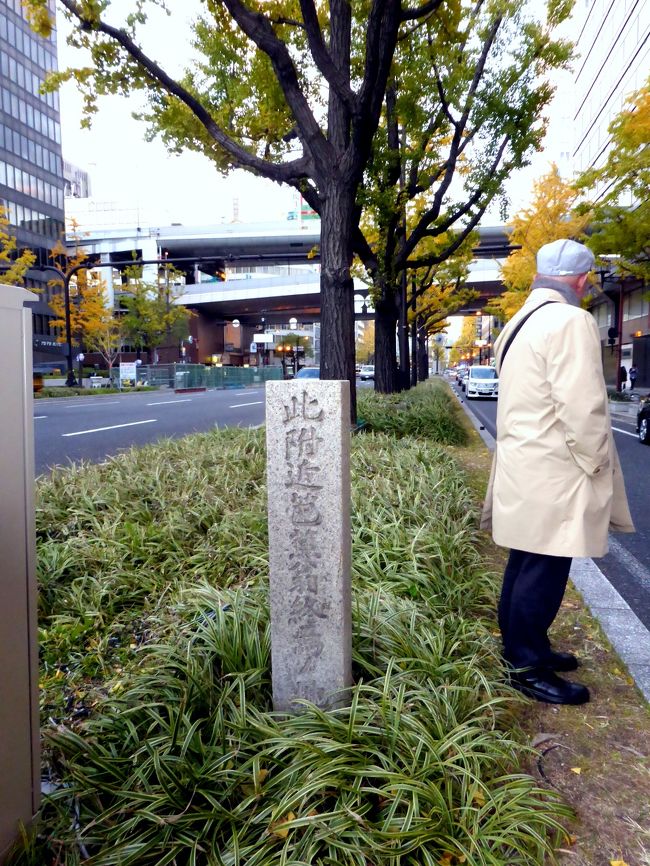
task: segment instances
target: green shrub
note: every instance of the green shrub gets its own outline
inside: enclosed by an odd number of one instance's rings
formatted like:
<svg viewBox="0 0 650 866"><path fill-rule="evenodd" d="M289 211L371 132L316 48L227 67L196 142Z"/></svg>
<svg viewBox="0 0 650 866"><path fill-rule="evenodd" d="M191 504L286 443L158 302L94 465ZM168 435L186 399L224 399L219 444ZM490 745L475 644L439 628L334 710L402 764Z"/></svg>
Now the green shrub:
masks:
<svg viewBox="0 0 650 866"><path fill-rule="evenodd" d="M299 717L284 718L271 712L264 441L262 431L222 430L134 450L101 464L61 470L39 483L38 511L43 717L47 774L56 791L46 798L36 837L10 859L12 866L201 864L205 866L308 866L430 866L440 863L492 866L542 863L550 852L559 821L568 812L555 797L518 770L527 751L510 731L509 692L503 684L497 648L483 615L494 605L494 577L486 573L476 548L476 510L458 468L446 450L427 441L373 434L353 438L353 688L350 706L326 714L311 706Z"/></svg>
<svg viewBox="0 0 650 866"><path fill-rule="evenodd" d="M366 428L376 432L385 432L398 437L405 436L424 437L443 444L462 445L467 443L467 430L461 416L461 411L446 385L437 381L421 384L416 388L400 394L382 395L366 389L359 389L357 394L359 418L365 422Z"/></svg>
<svg viewBox="0 0 650 866"><path fill-rule="evenodd" d="M151 391L159 390L154 386L139 386L135 389L129 388L125 388L121 389L109 387L104 387L97 389L61 386L54 387L46 387L33 394L35 399L48 398L67 398L75 396L86 397L94 397L110 394Z"/></svg>
<svg viewBox="0 0 650 866"><path fill-rule="evenodd" d="M609 400L617 402L628 402L632 401L632 393L629 391L619 391L615 388L611 387L607 387L607 392Z"/></svg>

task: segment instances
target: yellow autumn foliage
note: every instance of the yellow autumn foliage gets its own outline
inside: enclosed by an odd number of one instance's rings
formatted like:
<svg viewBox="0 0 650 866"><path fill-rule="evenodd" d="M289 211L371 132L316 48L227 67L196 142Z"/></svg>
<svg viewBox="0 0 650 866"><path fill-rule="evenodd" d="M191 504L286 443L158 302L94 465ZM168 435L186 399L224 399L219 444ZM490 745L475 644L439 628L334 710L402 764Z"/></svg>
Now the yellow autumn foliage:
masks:
<svg viewBox="0 0 650 866"><path fill-rule="evenodd" d="M501 274L506 290L497 300L490 305L489 311L507 321L520 309L527 297L536 272L536 254L543 245L564 238L581 239L590 218L590 213L578 214L574 211L580 194L572 185L562 180L556 165L553 164L550 171L534 183L532 203L515 216L509 225L512 230L510 241L513 246L518 247L505 261L501 269Z"/></svg>

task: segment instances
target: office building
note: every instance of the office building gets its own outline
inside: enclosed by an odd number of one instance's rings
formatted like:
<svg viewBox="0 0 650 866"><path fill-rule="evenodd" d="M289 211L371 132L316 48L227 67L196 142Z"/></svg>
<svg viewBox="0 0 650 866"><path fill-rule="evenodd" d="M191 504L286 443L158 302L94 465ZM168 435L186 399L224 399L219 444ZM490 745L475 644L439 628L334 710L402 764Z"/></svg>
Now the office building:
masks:
<svg viewBox="0 0 650 866"><path fill-rule="evenodd" d="M19 247L28 247L36 253L38 266L50 263L50 250L64 232L64 187L58 93L41 93L40 88L47 73L57 67L56 31L47 39L37 36L30 28L20 0L0 0L0 196L10 223L10 231L16 236ZM50 325L52 314L47 303L53 292L59 290L46 285L53 278L51 273L34 268L27 275L24 286L40 290L39 300L33 307L34 343L34 361L56 360L63 357L63 346L56 342L56 336ZM54 16L54 0L48 0L50 11Z"/></svg>
<svg viewBox="0 0 650 866"><path fill-rule="evenodd" d="M613 119L625 108L627 98L646 83L650 74L650 4L645 0L577 0L573 13L574 38L578 59L574 65L573 170L579 174L589 168L601 166L606 159L610 141L608 128Z"/></svg>
<svg viewBox="0 0 650 866"><path fill-rule="evenodd" d="M572 18L574 40L578 57L574 65L573 86L574 97L572 162L574 174L602 166L607 158L610 146L609 126L615 117L626 108L628 97L646 84L650 73L650 4L645 0L577 0ZM638 280L630 279L620 281L608 275L605 294L597 298L592 310L600 328L606 376L610 385L617 381L617 370L622 365L628 369L634 361L641 369L640 385L647 385L650 380L649 354L645 345L650 339L650 308L647 298L647 289ZM607 192L607 187L603 183L594 190L595 201ZM632 200L619 202L623 205L633 205Z"/></svg>

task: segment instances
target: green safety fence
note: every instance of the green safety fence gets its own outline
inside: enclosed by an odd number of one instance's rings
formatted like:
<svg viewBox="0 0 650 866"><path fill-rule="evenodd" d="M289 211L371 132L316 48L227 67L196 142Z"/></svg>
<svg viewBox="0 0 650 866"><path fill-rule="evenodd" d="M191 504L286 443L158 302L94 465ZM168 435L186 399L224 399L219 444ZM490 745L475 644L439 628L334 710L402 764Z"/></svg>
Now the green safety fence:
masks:
<svg viewBox="0 0 650 866"><path fill-rule="evenodd" d="M176 365L174 376L174 388L194 388L198 387L219 388L235 388L262 383L271 380L281 380L283 376L281 367L236 367L232 366L214 367L208 367L201 365Z"/></svg>
<svg viewBox="0 0 650 866"><path fill-rule="evenodd" d="M159 365L142 365L137 368L137 383L153 386L167 386L173 388L238 388L261 383L271 380L282 380L283 376L281 366L255 367L237 367L231 366L215 367L187 364L163 364ZM111 379L114 386L119 388L119 368L115 367Z"/></svg>

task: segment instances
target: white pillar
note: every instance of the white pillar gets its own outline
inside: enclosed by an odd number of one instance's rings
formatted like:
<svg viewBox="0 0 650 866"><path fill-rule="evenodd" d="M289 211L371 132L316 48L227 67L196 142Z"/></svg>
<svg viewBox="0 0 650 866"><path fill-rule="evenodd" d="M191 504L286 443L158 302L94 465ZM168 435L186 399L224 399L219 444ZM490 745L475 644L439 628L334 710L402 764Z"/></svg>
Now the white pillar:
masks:
<svg viewBox="0 0 650 866"><path fill-rule="evenodd" d="M102 267L99 271L99 275L106 285L107 307L112 310L115 305L115 297L113 279L113 269L110 267ZM111 257L110 253L101 253L101 263L108 263L111 261Z"/></svg>
<svg viewBox="0 0 650 866"><path fill-rule="evenodd" d="M32 312L24 307L25 301L37 301L37 296L16 286L2 285L0 292L0 343L4 351L4 368L0 383L0 400L3 406L2 445L0 452L0 591L0 744L0 860L17 835L20 822L28 825L38 808L40 800L40 771L38 693L38 663L35 560L33 402L32 367Z"/></svg>

